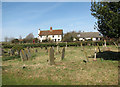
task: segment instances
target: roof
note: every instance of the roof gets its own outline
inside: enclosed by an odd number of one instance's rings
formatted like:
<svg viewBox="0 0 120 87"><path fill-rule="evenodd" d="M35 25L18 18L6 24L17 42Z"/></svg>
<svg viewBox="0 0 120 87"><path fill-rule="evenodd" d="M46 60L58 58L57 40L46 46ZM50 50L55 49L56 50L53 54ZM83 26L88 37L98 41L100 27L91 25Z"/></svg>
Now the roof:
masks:
<svg viewBox="0 0 120 87"><path fill-rule="evenodd" d="M80 32L79 34L78 32L78 36L80 33L80 37L87 38L100 37L101 37L99 33L100 32Z"/></svg>
<svg viewBox="0 0 120 87"><path fill-rule="evenodd" d="M57 30L50 30L44 31L40 31L39 35L41 36L48 35L62 35L63 34L63 30L61 29Z"/></svg>
<svg viewBox="0 0 120 87"><path fill-rule="evenodd" d="M18 39L19 41L23 41L23 39Z"/></svg>

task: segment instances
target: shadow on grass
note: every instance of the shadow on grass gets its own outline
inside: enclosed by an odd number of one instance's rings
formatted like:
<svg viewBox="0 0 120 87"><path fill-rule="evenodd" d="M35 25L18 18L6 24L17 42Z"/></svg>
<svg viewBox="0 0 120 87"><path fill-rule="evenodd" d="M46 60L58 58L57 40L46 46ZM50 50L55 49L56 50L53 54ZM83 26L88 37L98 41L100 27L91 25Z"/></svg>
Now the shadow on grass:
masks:
<svg viewBox="0 0 120 87"><path fill-rule="evenodd" d="M105 60L115 60L119 61L120 59L120 52L107 51L102 51L104 52L98 52L96 56L98 57L96 58L103 58Z"/></svg>
<svg viewBox="0 0 120 87"><path fill-rule="evenodd" d="M17 56L13 55L15 56L3 56L2 59L4 61L16 59L19 59L20 57L21 56Z"/></svg>
<svg viewBox="0 0 120 87"><path fill-rule="evenodd" d="M12 60L17 59L20 61L21 61L21 57L17 55L12 55L14 56L4 56L2 57L2 61ZM31 56L30 60L35 59L37 55L35 54L31 54Z"/></svg>

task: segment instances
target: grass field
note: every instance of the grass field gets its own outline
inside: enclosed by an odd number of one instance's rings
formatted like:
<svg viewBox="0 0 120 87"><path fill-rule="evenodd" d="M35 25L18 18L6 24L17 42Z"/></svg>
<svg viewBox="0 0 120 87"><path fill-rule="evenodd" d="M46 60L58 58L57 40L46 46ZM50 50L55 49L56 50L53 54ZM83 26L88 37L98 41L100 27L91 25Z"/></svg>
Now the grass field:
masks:
<svg viewBox="0 0 120 87"><path fill-rule="evenodd" d="M97 58L97 61L93 61L94 49L92 46L90 51L90 47L86 46L85 45L85 49L87 53L87 56L89 56L89 62L85 63L82 61L86 59L81 47L67 47L65 51L65 56L64 60L61 60L61 53L59 54L55 54L55 61L56 65L49 65L49 62L48 64L47 59L49 59L48 54L45 49L37 48L38 49L38 53L31 52L35 55L34 58L31 60L22 62L20 59L16 59L4 61L2 63L2 84L5 85L117 85L118 83L118 61L114 60L101 60L101 58ZM111 51L116 52L119 50L114 46L109 46ZM62 47L59 47L60 51L62 50ZM23 70L23 65L25 65L25 67ZM100 47L101 49L103 48L101 47Z"/></svg>

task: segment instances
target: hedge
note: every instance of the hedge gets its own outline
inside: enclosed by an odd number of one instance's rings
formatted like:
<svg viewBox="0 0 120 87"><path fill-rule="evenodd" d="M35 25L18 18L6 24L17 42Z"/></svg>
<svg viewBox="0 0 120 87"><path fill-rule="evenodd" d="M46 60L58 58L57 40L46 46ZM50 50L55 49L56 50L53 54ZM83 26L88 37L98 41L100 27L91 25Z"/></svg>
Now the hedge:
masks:
<svg viewBox="0 0 120 87"><path fill-rule="evenodd" d="M93 45L96 46L97 45L102 46L104 43L104 41L83 41L79 42L67 42L67 46L81 46L81 42L83 46L89 45ZM18 45L25 47L23 48L30 47L47 47L45 46L49 47L52 46L56 47L57 46L56 43L38 43L32 44L34 43L30 44L17 44ZM2 44L2 47L5 48L11 48L16 45L16 44ZM66 46L66 42L62 42L58 43L60 47L65 47ZM106 44L109 45L113 45L115 44L111 41L107 41ZM117 41L116 44L118 44Z"/></svg>

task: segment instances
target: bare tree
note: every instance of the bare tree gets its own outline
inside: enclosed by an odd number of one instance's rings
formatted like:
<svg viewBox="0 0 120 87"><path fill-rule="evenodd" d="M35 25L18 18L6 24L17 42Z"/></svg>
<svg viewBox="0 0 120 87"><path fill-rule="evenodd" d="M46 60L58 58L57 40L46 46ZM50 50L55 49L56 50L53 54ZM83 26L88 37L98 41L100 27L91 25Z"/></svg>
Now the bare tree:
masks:
<svg viewBox="0 0 120 87"><path fill-rule="evenodd" d="M34 37L33 33L31 33L27 35L25 39L33 39Z"/></svg>
<svg viewBox="0 0 120 87"><path fill-rule="evenodd" d="M22 39L22 36L20 34L19 39Z"/></svg>
<svg viewBox="0 0 120 87"><path fill-rule="evenodd" d="M4 38L5 42L8 42L8 37L7 36Z"/></svg>
<svg viewBox="0 0 120 87"><path fill-rule="evenodd" d="M10 42L16 38L12 37L11 37L8 39Z"/></svg>
<svg viewBox="0 0 120 87"><path fill-rule="evenodd" d="M33 42L34 37L33 33L31 33L27 35L23 40L24 43L29 43Z"/></svg>

